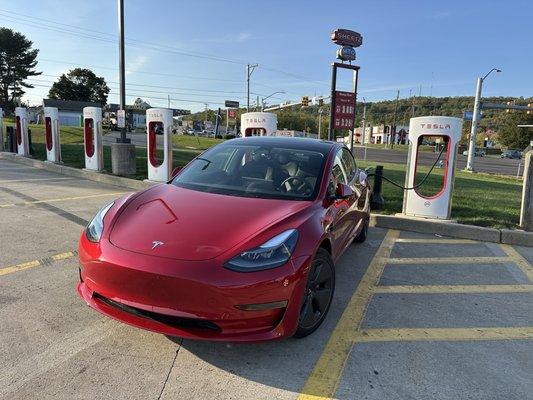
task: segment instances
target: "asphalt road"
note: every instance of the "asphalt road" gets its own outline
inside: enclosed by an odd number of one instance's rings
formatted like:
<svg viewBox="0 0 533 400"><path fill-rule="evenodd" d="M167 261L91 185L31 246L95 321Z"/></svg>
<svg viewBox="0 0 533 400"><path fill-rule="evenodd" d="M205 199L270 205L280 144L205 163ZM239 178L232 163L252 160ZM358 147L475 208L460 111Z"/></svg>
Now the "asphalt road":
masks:
<svg viewBox="0 0 533 400"><path fill-rule="evenodd" d="M508 159L502 159L496 156L489 156L487 157L476 157L474 161L474 167L475 171L497 174L516 176L518 171L520 176L522 176L523 168L522 160ZM406 164L407 160L407 151L385 149L367 148L367 161L371 161L377 164L382 163L389 163ZM128 136L136 147L146 147L146 134L142 133L129 133ZM420 158L421 164L430 166L435 162L437 154L429 152L420 152ZM108 145L116 141L119 136L119 132L113 132L104 136L103 143ZM457 155L457 169L464 169L466 166L467 157L462 155ZM355 154L356 160L364 160L364 147L355 147ZM157 144L160 149L163 144L163 136L157 136Z"/></svg>
<svg viewBox="0 0 533 400"><path fill-rule="evenodd" d="M474 160L474 170L478 172L483 172L496 174L516 176L518 171L518 166L521 162L520 173L522 177L523 168L523 164L522 160L510 159L502 159L497 156L488 156L484 157L476 157ZM384 149L369 148L367 150L367 160L374 162L407 164L407 151ZM420 160L421 164L431 166L435 161L438 154L430 152L420 152ZM462 155L457 155L457 169L463 169L466 167L467 157ZM356 160L364 160L364 147L355 147L355 154Z"/></svg>
<svg viewBox="0 0 533 400"><path fill-rule="evenodd" d="M533 375L533 249L372 228L365 243L352 245L336 266L336 290L330 313L319 330L309 337L258 344L209 343L168 337L134 328L103 316L85 305L75 292L78 279L77 242L83 227L99 208L129 189L64 176L0 159L0 399L260 399L367 399L371 400L422 399L519 400L532 399Z"/></svg>

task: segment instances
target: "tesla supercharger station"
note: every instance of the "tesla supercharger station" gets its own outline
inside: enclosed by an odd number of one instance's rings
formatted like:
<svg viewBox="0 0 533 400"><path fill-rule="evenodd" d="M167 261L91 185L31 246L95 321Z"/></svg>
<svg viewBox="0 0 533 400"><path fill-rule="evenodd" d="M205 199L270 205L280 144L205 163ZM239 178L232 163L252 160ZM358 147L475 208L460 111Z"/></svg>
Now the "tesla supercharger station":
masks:
<svg viewBox="0 0 533 400"><path fill-rule="evenodd" d="M29 155L29 148L28 125L28 120L27 109L23 107L15 107L15 125L16 133L17 153L18 155L27 156Z"/></svg>
<svg viewBox="0 0 533 400"><path fill-rule="evenodd" d="M59 132L59 117L58 108L52 107L44 107L43 111L44 111L45 139L46 150L47 156L47 161L51 162L56 163L60 162L61 153L60 149Z"/></svg>
<svg viewBox="0 0 533 400"><path fill-rule="evenodd" d="M277 115L273 113L263 112L250 112L241 114L241 137L258 136L271 136L276 135L277 127Z"/></svg>
<svg viewBox="0 0 533 400"><path fill-rule="evenodd" d="M85 107L83 110L84 144L85 156L85 168L89 170L98 171L103 171L103 155L102 132L102 109L98 107Z"/></svg>
<svg viewBox="0 0 533 400"><path fill-rule="evenodd" d="M173 111L169 109L159 108L152 108L147 110L146 114L147 134L147 148L148 170L148 181L166 182L171 178L172 168L172 143L171 139L173 119ZM158 134L162 134L163 138L163 159L158 161L157 154L157 138Z"/></svg>
<svg viewBox="0 0 533 400"><path fill-rule="evenodd" d="M410 120L409 133L410 144L407 165L405 187L409 189L404 191L403 214L408 216L439 219L450 219L451 205L457 150L458 143L461 137L463 120L459 118L441 116L416 117ZM437 165L443 168L443 178L440 186L430 194L421 194L424 189L424 184L418 186L426 174L427 170L416 172L419 166L418 159L420 147L425 142L435 142L439 147L440 160Z"/></svg>

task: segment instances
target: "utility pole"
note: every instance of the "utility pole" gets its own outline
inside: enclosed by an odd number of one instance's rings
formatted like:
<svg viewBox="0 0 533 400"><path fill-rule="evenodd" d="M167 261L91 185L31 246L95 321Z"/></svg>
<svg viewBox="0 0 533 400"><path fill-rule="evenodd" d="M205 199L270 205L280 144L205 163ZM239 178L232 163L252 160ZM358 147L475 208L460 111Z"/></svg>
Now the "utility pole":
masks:
<svg viewBox="0 0 533 400"><path fill-rule="evenodd" d="M119 35L119 72L120 78L119 82L120 102L120 110L125 110L125 102L126 104L125 95L125 59L124 36L124 0L118 0L118 13ZM121 142L126 144L126 129L121 127Z"/></svg>
<svg viewBox="0 0 533 400"><path fill-rule="evenodd" d="M246 69L247 67L247 112L249 112L250 108L250 79L251 75L255 69L258 65L259 64L247 64Z"/></svg>
<svg viewBox="0 0 533 400"><path fill-rule="evenodd" d="M205 104L204 115L204 130L208 131L207 130L207 126L208 110L208 103L203 103Z"/></svg>
<svg viewBox="0 0 533 400"><path fill-rule="evenodd" d="M135 148L130 139L126 137L126 127L120 127L120 138L117 138L116 143L112 143L111 148L112 173L119 175L132 175L136 173L136 157ZM118 22L119 46L119 77L120 111L125 112L126 103L125 84L125 51L124 28L124 0L117 0Z"/></svg>
<svg viewBox="0 0 533 400"><path fill-rule="evenodd" d="M414 118L415 114L415 97L413 94L412 103L412 107L411 118Z"/></svg>
<svg viewBox="0 0 533 400"><path fill-rule="evenodd" d="M394 144L395 137L396 133L396 127L397 113L398 105L400 90L397 90L397 97L396 97L394 113L393 120L393 124L391 127L391 149L393 148Z"/></svg>
<svg viewBox="0 0 533 400"><path fill-rule="evenodd" d="M168 93L167 97L168 95L168 101L167 108L171 109L170 108L170 96Z"/></svg>
<svg viewBox="0 0 533 400"><path fill-rule="evenodd" d="M364 160L366 160L367 156L366 138L366 101L363 97L363 107L362 126L362 144L364 148Z"/></svg>
<svg viewBox="0 0 533 400"><path fill-rule="evenodd" d="M318 110L318 139L321 139L321 125L323 109L320 107Z"/></svg>

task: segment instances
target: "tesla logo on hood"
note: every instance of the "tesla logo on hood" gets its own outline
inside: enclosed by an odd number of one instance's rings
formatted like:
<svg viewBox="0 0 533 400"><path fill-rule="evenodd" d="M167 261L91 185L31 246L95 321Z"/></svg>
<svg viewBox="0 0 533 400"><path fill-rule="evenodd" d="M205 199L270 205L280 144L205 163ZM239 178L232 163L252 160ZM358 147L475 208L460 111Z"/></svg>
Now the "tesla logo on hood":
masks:
<svg viewBox="0 0 533 400"><path fill-rule="evenodd" d="M152 244L152 249L154 249L164 244L164 242L159 241L155 240L157 241L153 241Z"/></svg>

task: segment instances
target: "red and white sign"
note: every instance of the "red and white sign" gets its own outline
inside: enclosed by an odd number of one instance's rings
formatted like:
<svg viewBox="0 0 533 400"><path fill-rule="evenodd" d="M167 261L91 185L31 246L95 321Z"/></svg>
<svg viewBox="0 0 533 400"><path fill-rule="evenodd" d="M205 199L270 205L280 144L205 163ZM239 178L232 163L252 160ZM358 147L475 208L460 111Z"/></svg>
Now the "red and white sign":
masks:
<svg viewBox="0 0 533 400"><path fill-rule="evenodd" d="M227 115L228 119L236 119L237 114L237 110L235 109L228 109L227 111Z"/></svg>
<svg viewBox="0 0 533 400"><path fill-rule="evenodd" d="M335 96L334 125L334 129L351 129L354 127L355 109L355 94L352 92L336 91Z"/></svg>

